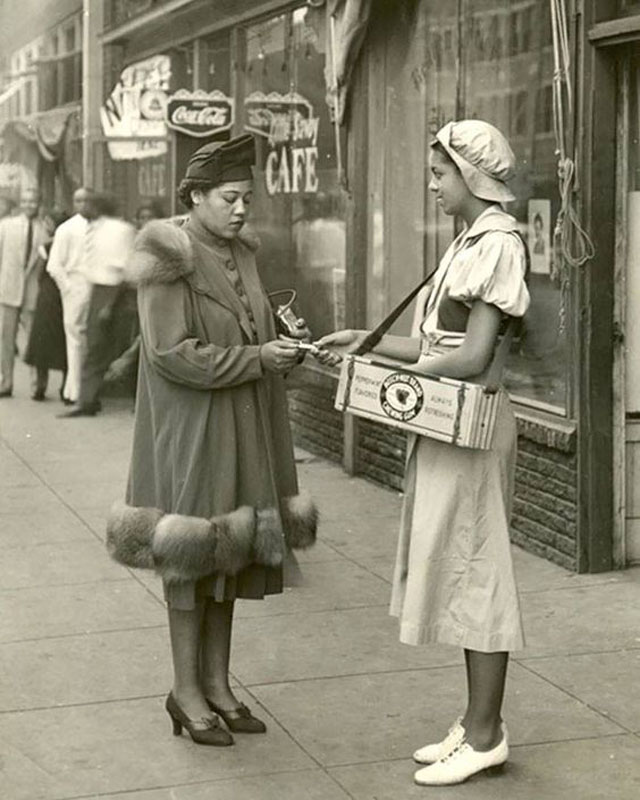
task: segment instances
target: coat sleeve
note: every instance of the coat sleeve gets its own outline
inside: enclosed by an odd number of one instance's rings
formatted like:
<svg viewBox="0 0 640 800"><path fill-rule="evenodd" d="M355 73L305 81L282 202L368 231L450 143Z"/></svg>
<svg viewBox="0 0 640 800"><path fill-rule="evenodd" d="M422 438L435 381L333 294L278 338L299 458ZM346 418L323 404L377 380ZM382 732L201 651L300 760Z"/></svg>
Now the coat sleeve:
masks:
<svg viewBox="0 0 640 800"><path fill-rule="evenodd" d="M173 283L142 286L138 289L138 297L141 331L145 352L152 366L168 380L196 389L207 390L228 388L259 379L263 376L259 345L246 345L224 346L211 343L205 344L189 332L186 315L187 291L185 283L180 280Z"/></svg>

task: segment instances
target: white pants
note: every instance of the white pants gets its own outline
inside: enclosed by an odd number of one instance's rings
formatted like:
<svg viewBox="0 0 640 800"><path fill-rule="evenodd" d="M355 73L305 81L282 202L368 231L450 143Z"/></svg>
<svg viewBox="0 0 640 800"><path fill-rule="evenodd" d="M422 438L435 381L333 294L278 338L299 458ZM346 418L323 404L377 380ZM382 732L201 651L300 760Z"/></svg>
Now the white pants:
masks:
<svg viewBox="0 0 640 800"><path fill-rule="evenodd" d="M66 400L77 402L79 398L82 366L85 348L87 318L91 291L91 284L81 273L73 273L67 276L65 287L61 295L63 311L63 319L66 341L67 363L67 374L63 391L63 396Z"/></svg>

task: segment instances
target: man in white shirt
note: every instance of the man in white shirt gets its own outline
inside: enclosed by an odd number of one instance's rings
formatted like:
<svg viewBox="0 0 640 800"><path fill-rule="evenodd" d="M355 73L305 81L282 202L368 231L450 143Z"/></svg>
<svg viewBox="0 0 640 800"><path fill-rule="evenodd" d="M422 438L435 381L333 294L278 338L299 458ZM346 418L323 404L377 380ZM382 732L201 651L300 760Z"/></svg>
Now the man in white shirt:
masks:
<svg viewBox="0 0 640 800"><path fill-rule="evenodd" d="M68 368L63 391L63 399L66 404L75 403L79 400L82 363L84 350L87 319L91 289L91 285L84 270L84 254L85 234L90 213L89 199L92 193L88 188L82 187L75 191L73 198L75 214L57 228L47 264L47 270L59 288L62 302Z"/></svg>
<svg viewBox="0 0 640 800"><path fill-rule="evenodd" d="M99 395L105 373L113 358L120 354L131 343L125 340L127 335L126 310L124 306L124 272L129 260L136 231L131 224L115 217L115 204L111 197L96 194L90 196L88 213L89 221L85 231L83 260L85 273L91 285L91 291L86 330L86 349L83 361L78 402L74 409L61 416L68 417L94 416L100 409Z"/></svg>
<svg viewBox="0 0 640 800"><path fill-rule="evenodd" d="M14 216L7 216L0 221L0 398L11 398L13 390L13 376L18 330L22 326L27 342L33 321L39 285L38 281L42 265L38 255L39 248L48 239L44 224L38 217L40 198L38 188L31 187L22 190L20 200L20 213ZM32 368L32 397L43 395L46 389L48 373L46 369Z"/></svg>

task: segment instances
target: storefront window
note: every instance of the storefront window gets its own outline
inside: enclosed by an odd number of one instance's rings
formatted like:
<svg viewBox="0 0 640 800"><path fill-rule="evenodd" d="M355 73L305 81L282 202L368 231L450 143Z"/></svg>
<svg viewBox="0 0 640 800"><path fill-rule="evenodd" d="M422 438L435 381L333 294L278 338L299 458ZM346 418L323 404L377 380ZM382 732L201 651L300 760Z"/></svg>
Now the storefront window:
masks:
<svg viewBox="0 0 640 800"><path fill-rule="evenodd" d="M193 90L194 86L194 45L191 43L171 49L167 53L170 59L171 69L170 87L172 92L181 89Z"/></svg>
<svg viewBox="0 0 640 800"><path fill-rule="evenodd" d="M552 101L553 57L551 46L549 6L546 0L512 1L463 0L462 8L443 9L444 4L429 3L426 18L427 66L423 76L428 130L431 134L446 121L457 118L480 118L497 126L509 138L520 168L512 186L517 199L506 208L517 218L521 231L528 241L532 259L529 281L531 306L508 362L507 383L510 392L518 400L549 410L565 410L567 377L566 336L563 325L565 298L553 249L553 226L559 207ZM432 199L428 195L425 201L427 266L440 256L453 235L450 221L442 220Z"/></svg>
<svg viewBox="0 0 640 800"><path fill-rule="evenodd" d="M244 65L244 88L243 109L238 109L244 129L256 135L258 151L253 215L253 222L261 239L260 268L268 290L295 289L298 295L297 310L306 318L315 338L344 324L345 226L337 168L335 136L325 99L325 44L324 15L307 7L246 27L246 61Z"/></svg>
<svg viewBox="0 0 640 800"><path fill-rule="evenodd" d="M200 40L171 51L172 67L172 94L176 92L196 92L192 97L183 101L186 114L180 119L174 119L173 123L181 123L178 128L173 128L174 144L174 166L176 181L180 180L185 173L189 159L195 150L212 141L230 138L230 126L209 135L205 118L197 119L192 113L198 109L191 102L197 102L197 92L213 93L218 92L228 98L231 92L230 63L230 33L226 31ZM183 208L179 205L176 210L182 212Z"/></svg>
<svg viewBox="0 0 640 800"><path fill-rule="evenodd" d="M229 95L231 85L230 74L231 59L230 50L230 37L228 31L200 40L200 50L198 88L202 89L207 92L218 90Z"/></svg>
<svg viewBox="0 0 640 800"><path fill-rule="evenodd" d="M532 0L527 5L517 2L499 3L505 28L510 32L510 48L499 58L488 61L472 42L462 48L464 60L464 116L481 117L494 124L507 135L516 155L519 171L513 187L517 200L506 209L517 218L529 245L532 261L529 283L531 303L519 340L514 347L508 365L507 384L511 394L538 405L564 408L566 391L566 336L563 327L563 293L553 250L553 224L559 209L559 199L552 105L553 57L551 46L549 7L545 0ZM488 13L486 0L466 0L466 15L480 25ZM519 35L527 25L532 11L539 22L527 37ZM493 96L503 101L492 114L486 100Z"/></svg>

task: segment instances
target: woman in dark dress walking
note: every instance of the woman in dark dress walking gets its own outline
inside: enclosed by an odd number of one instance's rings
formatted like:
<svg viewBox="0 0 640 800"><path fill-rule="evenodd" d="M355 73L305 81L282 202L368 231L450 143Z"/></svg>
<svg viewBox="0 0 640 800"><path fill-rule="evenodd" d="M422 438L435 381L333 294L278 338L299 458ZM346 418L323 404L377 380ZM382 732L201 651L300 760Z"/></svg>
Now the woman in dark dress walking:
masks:
<svg viewBox="0 0 640 800"><path fill-rule="evenodd" d="M51 370L61 370L63 387L67 368L66 349L60 293L56 284L46 270L46 264L53 241L53 235L57 227L67 219L68 215L62 211L51 211L44 217L50 236L49 240L40 248L38 255L40 262L37 266L40 272L39 289L33 324L24 359L27 364L39 368ZM36 390L32 396L33 401L43 401L45 397L45 390L41 388ZM62 387L59 395L62 399Z"/></svg>

